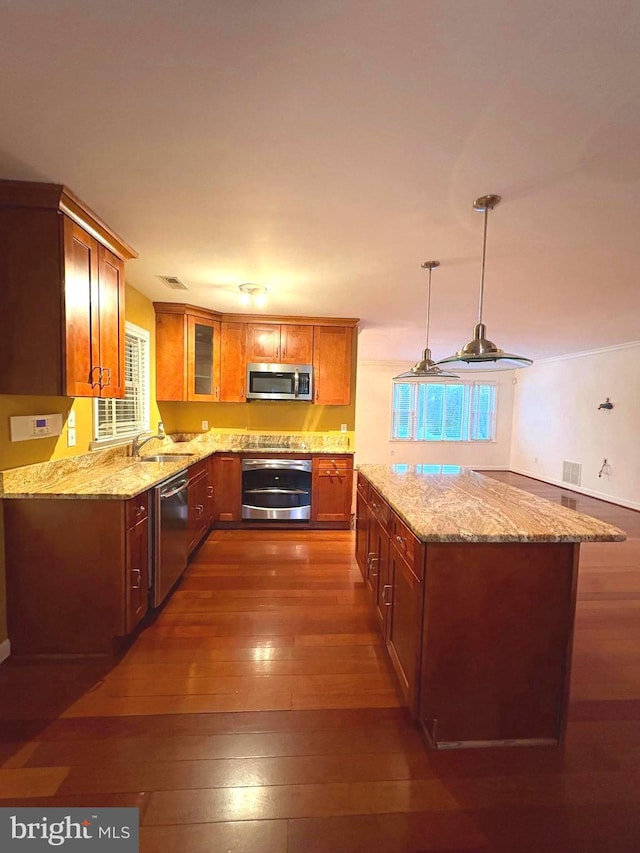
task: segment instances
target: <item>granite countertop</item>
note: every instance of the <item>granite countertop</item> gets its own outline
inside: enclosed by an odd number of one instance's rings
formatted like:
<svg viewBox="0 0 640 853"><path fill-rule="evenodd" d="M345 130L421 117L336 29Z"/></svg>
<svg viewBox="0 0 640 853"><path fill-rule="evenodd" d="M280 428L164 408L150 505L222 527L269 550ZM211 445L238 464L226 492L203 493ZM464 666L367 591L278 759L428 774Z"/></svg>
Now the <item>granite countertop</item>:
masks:
<svg viewBox="0 0 640 853"><path fill-rule="evenodd" d="M409 465L363 465L358 469L379 492L419 539L424 542L567 542L622 541L627 537L624 532L599 520L538 497L468 469L455 466L443 466L439 473L425 472L435 466Z"/></svg>
<svg viewBox="0 0 640 853"><path fill-rule="evenodd" d="M108 500L126 500L144 492L215 452L234 453L271 453L315 455L352 454L346 438L342 442L340 437L312 436L307 438L280 436L253 436L245 434L207 434L182 434L176 442L169 437L162 441L149 442L142 450L142 456L190 454L174 460L159 462L142 462L127 455L130 450L130 444L69 458L12 469L0 472L0 499L53 498Z"/></svg>

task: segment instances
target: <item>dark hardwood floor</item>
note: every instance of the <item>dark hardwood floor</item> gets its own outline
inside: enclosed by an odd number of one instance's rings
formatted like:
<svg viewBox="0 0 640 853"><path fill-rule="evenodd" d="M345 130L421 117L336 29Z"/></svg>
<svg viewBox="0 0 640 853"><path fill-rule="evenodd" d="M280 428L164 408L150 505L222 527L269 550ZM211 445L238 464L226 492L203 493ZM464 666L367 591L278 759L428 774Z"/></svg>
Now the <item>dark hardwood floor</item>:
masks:
<svg viewBox="0 0 640 853"><path fill-rule="evenodd" d="M404 853L422 851L521 853L632 853L640 848L640 514L516 475L490 474L553 501L575 500L577 510L605 519L627 531L628 542L582 545L569 726L563 747L428 752L403 708L354 558L352 532L215 531L208 538L167 606L120 660L111 662L7 663L0 667L0 805L139 806L142 853Z"/></svg>

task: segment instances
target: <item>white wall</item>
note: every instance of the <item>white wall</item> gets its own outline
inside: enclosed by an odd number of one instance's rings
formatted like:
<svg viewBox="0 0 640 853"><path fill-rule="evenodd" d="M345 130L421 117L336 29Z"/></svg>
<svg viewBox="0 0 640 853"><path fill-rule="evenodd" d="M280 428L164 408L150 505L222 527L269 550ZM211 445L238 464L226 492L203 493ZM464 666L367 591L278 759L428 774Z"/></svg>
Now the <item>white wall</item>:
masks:
<svg viewBox="0 0 640 853"><path fill-rule="evenodd" d="M509 466L511 470L561 485L563 460L582 464L581 486L569 488L640 510L640 341L620 347L584 354L545 360L517 373L514 400L511 456ZM610 474L597 477L605 457L609 461ZM607 396L615 406L612 410L597 409Z"/></svg>
<svg viewBox="0 0 640 853"><path fill-rule="evenodd" d="M392 361L358 361L357 372L355 443L355 464L423 463L460 465L481 469L507 469L509 465L511 439L514 371L468 374L467 378L476 380L489 379L498 383L498 412L496 441L483 443L419 442L391 441L392 395L392 377L411 368L413 363Z"/></svg>

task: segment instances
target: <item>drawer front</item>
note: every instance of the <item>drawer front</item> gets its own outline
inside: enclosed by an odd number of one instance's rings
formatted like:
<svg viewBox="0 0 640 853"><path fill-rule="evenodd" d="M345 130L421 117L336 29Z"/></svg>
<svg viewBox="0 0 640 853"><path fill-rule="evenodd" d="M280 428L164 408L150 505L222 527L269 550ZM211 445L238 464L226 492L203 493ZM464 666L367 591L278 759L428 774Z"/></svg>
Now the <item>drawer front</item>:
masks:
<svg viewBox="0 0 640 853"><path fill-rule="evenodd" d="M408 566L416 577L422 581L424 574L424 546L397 515L392 514L391 525L391 541Z"/></svg>
<svg viewBox="0 0 640 853"><path fill-rule="evenodd" d="M353 458L351 455L343 456L315 455L313 459L313 465L314 469L320 469L324 473L339 470L347 470L353 468Z"/></svg>
<svg viewBox="0 0 640 853"><path fill-rule="evenodd" d="M126 523L127 529L131 528L144 519L148 517L149 503L149 492L145 492L126 502Z"/></svg>
<svg viewBox="0 0 640 853"><path fill-rule="evenodd" d="M389 506L373 487L370 487L369 500L369 506L372 513L385 530L389 530L389 527L392 513Z"/></svg>
<svg viewBox="0 0 640 853"><path fill-rule="evenodd" d="M191 484L202 477L206 475L207 471L207 461L206 459L191 465L188 469L189 483Z"/></svg>
<svg viewBox="0 0 640 853"><path fill-rule="evenodd" d="M370 485L368 481L364 478L362 474L358 473L357 480L357 491L360 496L368 503L369 499L370 489Z"/></svg>

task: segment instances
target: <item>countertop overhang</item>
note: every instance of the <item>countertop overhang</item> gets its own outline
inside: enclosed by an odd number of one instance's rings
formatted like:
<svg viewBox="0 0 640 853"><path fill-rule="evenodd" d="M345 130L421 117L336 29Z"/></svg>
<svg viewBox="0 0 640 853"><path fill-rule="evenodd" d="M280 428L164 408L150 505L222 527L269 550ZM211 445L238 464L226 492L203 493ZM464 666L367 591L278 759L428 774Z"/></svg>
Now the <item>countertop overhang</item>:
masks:
<svg viewBox="0 0 640 853"><path fill-rule="evenodd" d="M432 473L434 466L412 465L362 465L357 468L422 542L458 543L462 542L497 543L520 542L566 542L625 541L626 534L614 526L531 494L468 469L455 466L442 466L439 473Z"/></svg>

